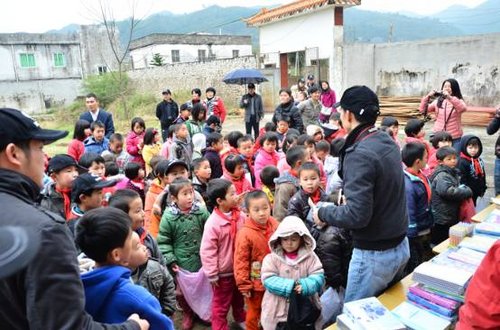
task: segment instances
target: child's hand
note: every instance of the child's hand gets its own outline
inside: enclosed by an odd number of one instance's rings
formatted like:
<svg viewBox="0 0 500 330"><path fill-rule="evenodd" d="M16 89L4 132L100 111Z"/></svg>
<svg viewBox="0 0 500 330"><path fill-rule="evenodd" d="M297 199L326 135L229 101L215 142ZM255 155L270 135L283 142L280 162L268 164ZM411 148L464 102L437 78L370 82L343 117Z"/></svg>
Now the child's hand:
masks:
<svg viewBox="0 0 500 330"><path fill-rule="evenodd" d="M295 286L294 291L298 294L300 295L302 291L302 286L299 284Z"/></svg>
<svg viewBox="0 0 500 330"><path fill-rule="evenodd" d="M237 202L238 204L242 204L245 197L248 192L249 191L246 191L242 193L238 195L237 195L236 199L237 197Z"/></svg>
<svg viewBox="0 0 500 330"><path fill-rule="evenodd" d="M210 284L211 284L213 288L218 287L219 287L218 280L218 279L214 280L210 280Z"/></svg>
<svg viewBox="0 0 500 330"><path fill-rule="evenodd" d="M251 292L243 292L241 293L244 297L249 298L251 297Z"/></svg>
<svg viewBox="0 0 500 330"><path fill-rule="evenodd" d="M172 263L171 266L172 271L176 273L179 272L180 269L179 268L177 264L176 263Z"/></svg>

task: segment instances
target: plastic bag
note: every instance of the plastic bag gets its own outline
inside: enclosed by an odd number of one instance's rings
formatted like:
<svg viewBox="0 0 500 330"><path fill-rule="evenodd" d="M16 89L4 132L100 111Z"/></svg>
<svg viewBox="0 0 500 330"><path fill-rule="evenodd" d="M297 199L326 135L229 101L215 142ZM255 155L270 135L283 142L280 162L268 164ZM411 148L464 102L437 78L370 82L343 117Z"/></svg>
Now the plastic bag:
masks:
<svg viewBox="0 0 500 330"><path fill-rule="evenodd" d="M461 202L459 210L459 221L466 222L470 223L472 221L471 219L475 214L475 207L472 198L467 198Z"/></svg>
<svg viewBox="0 0 500 330"><path fill-rule="evenodd" d="M197 273L192 273L186 270L179 268L179 272L177 274L177 280L184 297L184 298L193 311L204 321L210 322L211 318L212 301L213 293L212 287L208 279L201 268Z"/></svg>
<svg viewBox="0 0 500 330"><path fill-rule="evenodd" d="M324 327L328 326L336 321L336 317L342 313L344 298L345 291L342 287L338 291L333 289L334 288L330 287L321 295L320 300L322 307L321 312L322 318L325 322L323 326Z"/></svg>

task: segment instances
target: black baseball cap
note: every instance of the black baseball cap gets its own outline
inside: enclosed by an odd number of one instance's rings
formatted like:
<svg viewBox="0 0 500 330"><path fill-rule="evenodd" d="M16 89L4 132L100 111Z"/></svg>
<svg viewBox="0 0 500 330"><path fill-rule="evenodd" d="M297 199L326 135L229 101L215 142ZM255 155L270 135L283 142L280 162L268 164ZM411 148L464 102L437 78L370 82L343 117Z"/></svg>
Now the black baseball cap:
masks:
<svg viewBox="0 0 500 330"><path fill-rule="evenodd" d="M249 83L247 87L250 89L255 89L255 84L253 83Z"/></svg>
<svg viewBox="0 0 500 330"><path fill-rule="evenodd" d="M220 125L221 121L220 120L217 116L214 115L210 115L207 119L205 123L208 127L209 126L212 124Z"/></svg>
<svg viewBox="0 0 500 330"><path fill-rule="evenodd" d="M102 178L89 173L85 173L80 175L74 180L71 193L71 197L72 201L75 201L77 197L86 192L97 189L100 189L112 186L116 184L116 181L109 181Z"/></svg>
<svg viewBox="0 0 500 330"><path fill-rule="evenodd" d="M58 172L70 166L74 166L79 170L84 170L84 171L88 170L84 168L78 165L78 164L74 158L66 154L58 154L51 158L48 163L48 170L47 170L49 174L51 173Z"/></svg>
<svg viewBox="0 0 500 330"><path fill-rule="evenodd" d="M183 161L178 159L173 159L171 160L170 160L165 173L168 174L175 166L180 165L186 168L186 169L189 173L189 168L187 164Z"/></svg>
<svg viewBox="0 0 500 330"><path fill-rule="evenodd" d="M314 80L315 78L316 77L312 74L309 74L307 77L308 80Z"/></svg>
<svg viewBox="0 0 500 330"><path fill-rule="evenodd" d="M167 95L171 95L171 93L170 89L165 89L162 91L162 95L169 94Z"/></svg>
<svg viewBox="0 0 500 330"><path fill-rule="evenodd" d="M340 106L345 110L355 113L361 116L365 115L368 116L377 116L380 114L379 101L377 96L371 89L366 86L354 86L345 90L341 98L340 102L335 103L334 106L336 108Z"/></svg>
<svg viewBox="0 0 500 330"><path fill-rule="evenodd" d="M34 258L38 254L40 246L40 237L33 228L16 226L2 226L0 229L0 278L6 278L25 268Z"/></svg>
<svg viewBox="0 0 500 330"><path fill-rule="evenodd" d="M33 140L41 141L45 144L48 144L60 139L68 135L68 131L42 129L37 121L23 111L10 108L0 108L0 150L2 150L10 143Z"/></svg>

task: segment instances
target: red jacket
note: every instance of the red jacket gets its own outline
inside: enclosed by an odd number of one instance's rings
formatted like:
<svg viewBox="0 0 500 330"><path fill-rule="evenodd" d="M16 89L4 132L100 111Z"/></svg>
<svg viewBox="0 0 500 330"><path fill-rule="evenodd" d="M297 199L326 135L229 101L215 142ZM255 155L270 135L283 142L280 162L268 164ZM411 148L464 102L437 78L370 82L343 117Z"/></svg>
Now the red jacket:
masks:
<svg viewBox="0 0 500 330"><path fill-rule="evenodd" d="M214 96L211 100L208 100L208 99L204 101L204 106L207 110L207 117L212 114L218 117L222 124L225 120L226 116L226 111L225 106L223 100L219 97L218 96Z"/></svg>
<svg viewBox="0 0 500 330"><path fill-rule="evenodd" d="M74 159L78 162L83 154L84 154L85 150L83 141L81 141L77 139L73 139L68 145L67 152L67 154L74 158Z"/></svg>

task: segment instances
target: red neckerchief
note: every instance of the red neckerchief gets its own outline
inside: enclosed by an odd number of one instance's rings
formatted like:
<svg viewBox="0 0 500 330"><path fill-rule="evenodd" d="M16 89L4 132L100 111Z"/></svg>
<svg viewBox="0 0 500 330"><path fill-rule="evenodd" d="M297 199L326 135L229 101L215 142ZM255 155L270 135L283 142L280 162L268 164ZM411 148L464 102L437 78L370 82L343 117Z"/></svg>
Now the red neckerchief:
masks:
<svg viewBox="0 0 500 330"><path fill-rule="evenodd" d="M476 176L484 176L484 173L480 163L478 157L473 158L465 154L466 153L461 152L460 155L460 157L465 159L473 163L474 168Z"/></svg>
<svg viewBox="0 0 500 330"><path fill-rule="evenodd" d="M147 236L148 232L142 227L139 227L139 228L135 230L138 235L139 235L141 244L144 244L144 241Z"/></svg>
<svg viewBox="0 0 500 330"><path fill-rule="evenodd" d="M71 208L71 201L70 196L71 192L71 188L63 188L59 189L56 185L55 188L56 192L60 193L62 196L64 200L64 211L65 217L67 221L72 217Z"/></svg>
<svg viewBox="0 0 500 330"><path fill-rule="evenodd" d="M321 191L322 190L318 189L316 191L309 195L309 196L315 205L316 204L321 200Z"/></svg>
<svg viewBox="0 0 500 330"><path fill-rule="evenodd" d="M226 220L230 223L231 227L230 235L233 243L233 250L234 248L234 244L237 231L237 224L240 217L240 210L237 208L233 208L231 211L231 217L226 216L218 207L214 207L214 212L220 217Z"/></svg>
<svg viewBox="0 0 500 330"><path fill-rule="evenodd" d="M417 172L411 168L407 167L406 170L409 173L420 178L422 181L425 187L427 194L428 203L430 203L431 199L431 193L432 193L430 185L428 180L426 176L420 171Z"/></svg>
<svg viewBox="0 0 500 330"><path fill-rule="evenodd" d="M297 170L291 169L287 172L289 172L289 174L297 178L298 178L298 172L296 171Z"/></svg>

